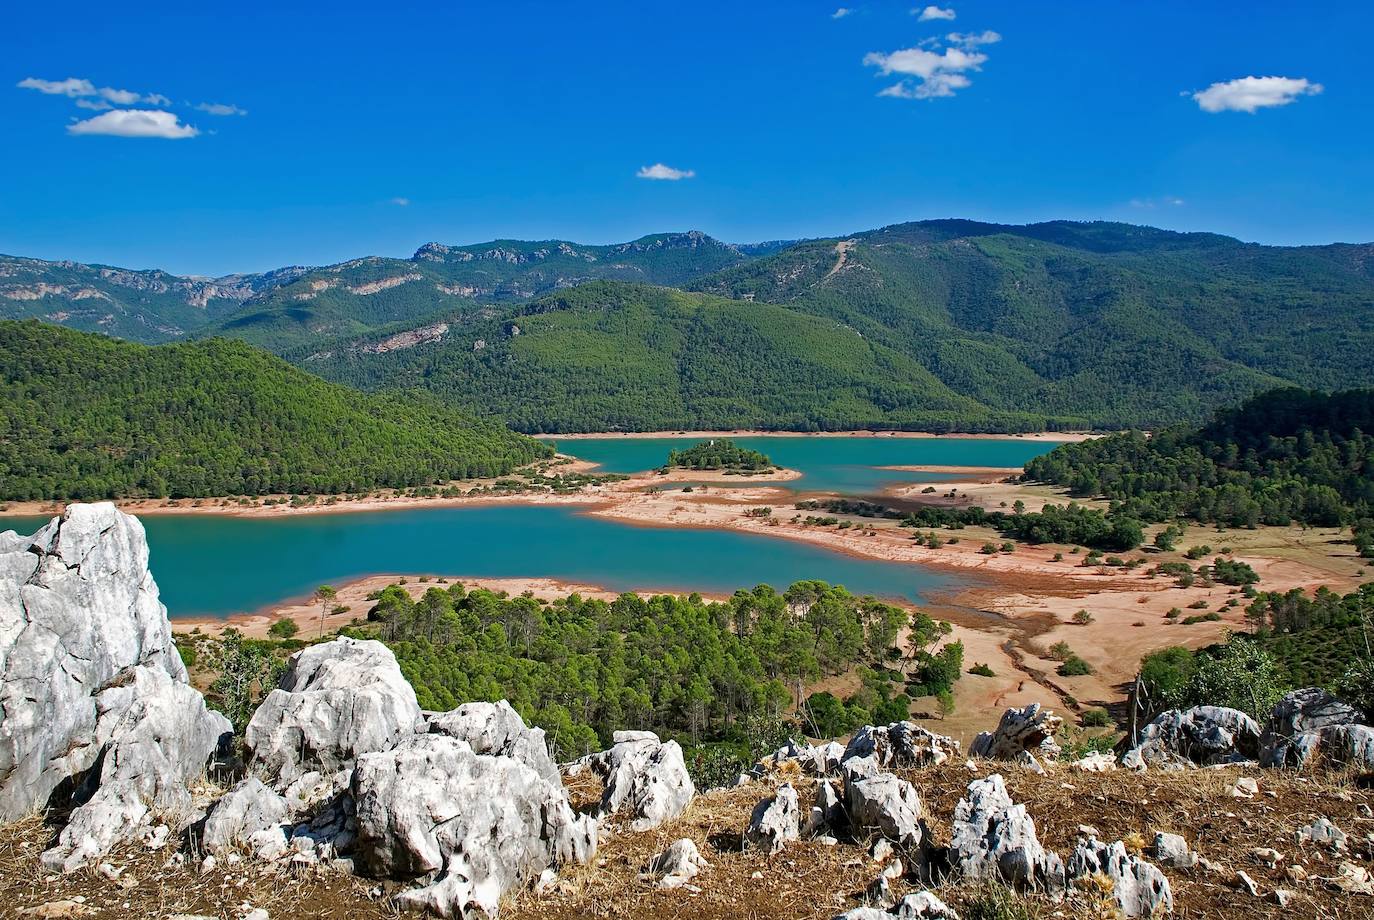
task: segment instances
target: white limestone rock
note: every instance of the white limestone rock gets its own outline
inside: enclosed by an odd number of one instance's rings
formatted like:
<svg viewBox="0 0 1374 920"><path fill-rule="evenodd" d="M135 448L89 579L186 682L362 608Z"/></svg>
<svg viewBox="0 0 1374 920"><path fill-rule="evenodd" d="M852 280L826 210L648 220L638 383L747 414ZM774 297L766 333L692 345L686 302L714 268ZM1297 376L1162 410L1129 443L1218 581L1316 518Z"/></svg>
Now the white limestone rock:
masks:
<svg viewBox="0 0 1374 920"><path fill-rule="evenodd" d="M151 686L149 677L130 678L133 669L161 672L169 685L187 686L186 672L172 639L166 612L148 566L148 548L142 523L107 503L72 505L29 538L9 531L0 534L0 823L12 821L48 804L58 787L92 769L123 731L111 714L124 694L104 692L127 680ZM168 739L167 756L198 755L198 763L176 765L176 776L198 774L206 760L195 744L180 748L182 739ZM203 721L193 699L185 696L187 732L197 737L223 724Z"/></svg>
<svg viewBox="0 0 1374 920"><path fill-rule="evenodd" d="M1005 710L996 729L991 732L980 732L970 746L969 753L975 757L1000 760L1018 760L1024 752L1039 760L1056 761L1061 750L1054 739L1063 721L1061 717L1035 703L1023 707Z"/></svg>
<svg viewBox="0 0 1374 920"><path fill-rule="evenodd" d="M846 783L846 797L851 832L857 837L878 836L891 840L910 850L920 849L924 837L922 823L924 809L918 794L911 784L889 773L880 773L871 777L859 778Z"/></svg>
<svg viewBox="0 0 1374 920"><path fill-rule="evenodd" d="M1123 757L1122 766L1137 770L1152 767L1165 769L1251 762L1259 756L1260 726L1244 712L1224 707L1198 706L1185 710L1169 710L1159 715L1143 729L1138 744Z"/></svg>
<svg viewBox="0 0 1374 920"><path fill-rule="evenodd" d="M293 655L277 688L269 693L251 719L245 731L245 744L251 753L249 769L275 790L285 792L304 777L323 789L342 789L358 756L388 749L423 725L415 693L402 674L392 652L378 641L341 638L306 648Z"/></svg>
<svg viewBox="0 0 1374 920"><path fill-rule="evenodd" d="M495 703L479 702L468 703L448 712L430 716L427 720L428 732L444 734L467 742L477 754L497 754L514 757L530 766L551 782L559 782L560 773L557 765L549 755L544 729L527 726L522 718L505 699Z"/></svg>
<svg viewBox="0 0 1374 920"><path fill-rule="evenodd" d="M99 749L99 770L86 777L85 788L93 791L89 799L71 814L56 846L43 854L43 864L51 869L70 872L92 863L118 843L141 837L156 821L184 828L197 818L189 788L232 728L225 716L207 709L200 693L187 684L175 680L162 669L137 666L125 672L96 696L98 717L92 745Z"/></svg>
<svg viewBox="0 0 1374 920"><path fill-rule="evenodd" d="M290 810L286 800L255 777L248 777L237 784L218 800L206 820L201 835L202 848L207 852L216 854L244 850L251 852L259 859L270 861L285 855L288 848L287 834Z"/></svg>
<svg viewBox="0 0 1374 920"><path fill-rule="evenodd" d="M422 886L402 892L397 898L404 906L433 911L443 917L472 917L478 910L494 917L503 894L562 864L589 862L596 850L596 822L574 815L563 788L515 757L479 755L464 741L436 733L406 737L390 750L361 754L354 770L351 789L356 806L357 833L355 864L364 875L419 880Z"/></svg>
<svg viewBox="0 0 1374 920"><path fill-rule="evenodd" d="M930 891L921 891L907 895L889 908L859 907L837 916L834 920L897 920L959 920L959 914L949 907Z"/></svg>
<svg viewBox="0 0 1374 920"><path fill-rule="evenodd" d="M680 746L675 741L661 742L653 732L624 731L613 734L613 745L610 749L587 756L569 765L566 771L572 776L589 769L604 782L604 792L596 814L598 818L610 817L628 809L632 829L636 831L648 830L682 814L695 796L695 787L686 767Z"/></svg>
<svg viewBox="0 0 1374 920"><path fill-rule="evenodd" d="M799 798L796 790L791 783L783 783L777 790L774 796L758 803L751 814L750 821L743 835L743 848L760 850L770 855L783 849L787 843L800 838L801 820Z"/></svg>
<svg viewBox="0 0 1374 920"><path fill-rule="evenodd" d="M854 733L840 758L841 762L856 757L873 757L880 767L905 766L938 766L959 755L960 749L959 741L937 734L911 721L898 721L885 726L864 726Z"/></svg>
<svg viewBox="0 0 1374 920"><path fill-rule="evenodd" d="M1318 758L1327 758L1339 764L1348 760L1374 767L1374 730L1360 725L1361 713L1320 688L1306 688L1290 692L1275 707L1265 727L1259 756L1260 764L1267 767L1306 767ZM1369 740L1361 745L1361 735L1367 736ZM1369 753L1361 756L1366 747Z"/></svg>
<svg viewBox="0 0 1374 920"><path fill-rule="evenodd" d="M1191 868L1198 864L1198 855L1191 850L1183 836L1165 832L1156 832L1150 853L1160 864L1172 868L1180 869Z"/></svg>
<svg viewBox="0 0 1374 920"><path fill-rule="evenodd" d="M978 880L999 880L1017 889L1043 891L1057 897L1065 888L1065 866L1058 855L1045 849L1039 842L1034 822L1023 805L1011 802L1002 775L995 774L970 782L966 795L957 805L954 813L951 846L951 855L956 869L967 878Z"/></svg>
<svg viewBox="0 0 1374 920"><path fill-rule="evenodd" d="M1157 867L1128 853L1122 841L1106 844L1094 839L1080 840L1067 865L1068 880L1100 874L1111 880L1115 899L1123 915L1128 918L1148 917L1171 912L1173 908L1173 897L1168 879Z"/></svg>
<svg viewBox="0 0 1374 920"><path fill-rule="evenodd" d="M673 889L681 887L697 876L702 870L710 868L710 864L700 853L693 840L689 838L683 838L674 842L662 852L653 857L642 877L646 880L654 880L659 889Z"/></svg>

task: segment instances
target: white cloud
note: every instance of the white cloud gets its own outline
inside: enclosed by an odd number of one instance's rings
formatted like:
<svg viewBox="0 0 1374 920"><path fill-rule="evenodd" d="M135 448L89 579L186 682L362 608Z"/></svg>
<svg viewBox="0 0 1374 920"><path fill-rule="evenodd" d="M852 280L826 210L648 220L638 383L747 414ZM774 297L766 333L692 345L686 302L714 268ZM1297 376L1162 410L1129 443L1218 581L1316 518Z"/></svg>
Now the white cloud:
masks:
<svg viewBox="0 0 1374 920"><path fill-rule="evenodd" d="M840 19L850 15L855 11L851 8L841 7L831 14L831 19Z"/></svg>
<svg viewBox="0 0 1374 920"><path fill-rule="evenodd" d="M97 88L90 80L82 78L69 78L59 81L51 81L29 76L17 84L18 88L33 89L48 95L63 95L74 99L79 107L97 110L107 109L113 106L128 106L141 102L161 106L171 105L170 100L160 94L154 93L145 96L133 91L108 87Z"/></svg>
<svg viewBox="0 0 1374 920"><path fill-rule="evenodd" d="M202 103L194 107L199 111L218 116L246 115L247 111L234 104L216 103Z"/></svg>
<svg viewBox="0 0 1374 920"><path fill-rule="evenodd" d="M886 53L872 52L864 58L864 65L877 67L882 75L900 74L904 79L882 90L878 95L886 97L916 99L946 98L971 85L967 72L980 70L988 56L969 47L950 47L940 50L917 47Z"/></svg>
<svg viewBox="0 0 1374 920"><path fill-rule="evenodd" d="M1000 42L1002 37L998 32L991 30L986 30L981 33L949 33L946 37L950 43L966 47L973 47Z"/></svg>
<svg viewBox="0 0 1374 920"><path fill-rule="evenodd" d="M99 94L107 101L115 105L126 106L134 104L140 101L141 97L139 93L127 90L104 87L99 90Z"/></svg>
<svg viewBox="0 0 1374 920"><path fill-rule="evenodd" d="M651 166L641 167L635 175L642 179L676 181L695 177L695 170L683 170L670 167L662 163L657 163Z"/></svg>
<svg viewBox="0 0 1374 920"><path fill-rule="evenodd" d="M957 17L954 8L943 8L933 5L929 5L920 10L913 9L912 13L918 16L920 21L944 20L953 20Z"/></svg>
<svg viewBox="0 0 1374 920"><path fill-rule="evenodd" d="M155 110L115 109L68 126L68 132L74 135L104 135L135 138L185 139L197 136L198 130L192 126L180 123L177 116L170 112Z"/></svg>
<svg viewBox="0 0 1374 920"><path fill-rule="evenodd" d="M1138 198L1132 199L1129 203L1132 208L1148 210L1154 210L1161 206L1178 207L1184 206L1186 202L1182 198L1174 196L1167 196L1158 199L1148 198Z"/></svg>
<svg viewBox="0 0 1374 920"><path fill-rule="evenodd" d="M17 84L18 88L33 89L45 94L54 95L63 95L74 98L84 96L91 96L96 94L96 89L89 80L78 78L69 78L59 81L51 81L30 77L22 80Z"/></svg>
<svg viewBox="0 0 1374 920"><path fill-rule="evenodd" d="M396 206L403 207L409 206L411 203L411 199L404 197L394 197L389 199L389 203Z"/></svg>
<svg viewBox="0 0 1374 920"><path fill-rule="evenodd" d="M1201 109L1207 112L1240 111L1254 114L1259 108L1283 106L1291 103L1301 96L1320 94L1324 88L1321 84L1311 82L1304 78L1250 76L1229 81L1213 83L1207 89L1191 94Z"/></svg>

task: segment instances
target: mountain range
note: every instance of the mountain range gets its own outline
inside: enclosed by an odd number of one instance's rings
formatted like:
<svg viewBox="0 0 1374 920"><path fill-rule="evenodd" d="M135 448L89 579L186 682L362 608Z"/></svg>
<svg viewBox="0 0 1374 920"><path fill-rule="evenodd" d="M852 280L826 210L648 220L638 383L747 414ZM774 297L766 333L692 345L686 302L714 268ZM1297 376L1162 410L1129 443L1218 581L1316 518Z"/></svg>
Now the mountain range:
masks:
<svg viewBox="0 0 1374 920"><path fill-rule="evenodd" d="M908 223L831 239L749 245L724 244L698 232L653 235L618 245L503 241L464 246L425 244L409 259L365 258L330 266L208 280L0 256L0 316L31 316L146 342L217 336L245 339L327 379L369 389L417 387L527 432L704 427L831 429L858 427L1011 430L1031 428L1154 426L1202 419L1211 409L1282 384L1335 390L1374 380L1374 244L1269 247L1208 233L1180 233L1117 223L1058 221L1020 226L943 219Z"/></svg>

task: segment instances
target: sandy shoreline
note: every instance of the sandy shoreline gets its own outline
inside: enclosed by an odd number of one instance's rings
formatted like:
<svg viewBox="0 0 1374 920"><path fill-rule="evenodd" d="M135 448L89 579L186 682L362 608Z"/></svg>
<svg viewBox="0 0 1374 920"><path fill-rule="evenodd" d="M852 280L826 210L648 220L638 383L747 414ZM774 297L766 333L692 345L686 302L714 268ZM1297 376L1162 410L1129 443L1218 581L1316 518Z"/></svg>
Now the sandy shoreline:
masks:
<svg viewBox="0 0 1374 920"><path fill-rule="evenodd" d="M855 438L1012 440L1040 442L1076 442L1101 437L1099 433L1078 431L1070 432L1036 432L1015 434L972 433L950 432L946 433L911 431L863 430L808 432L736 429L732 430L670 430L651 432L622 432L543 434L532 436L542 440L625 439L700 438L765 437L792 438L814 438L837 437Z"/></svg>

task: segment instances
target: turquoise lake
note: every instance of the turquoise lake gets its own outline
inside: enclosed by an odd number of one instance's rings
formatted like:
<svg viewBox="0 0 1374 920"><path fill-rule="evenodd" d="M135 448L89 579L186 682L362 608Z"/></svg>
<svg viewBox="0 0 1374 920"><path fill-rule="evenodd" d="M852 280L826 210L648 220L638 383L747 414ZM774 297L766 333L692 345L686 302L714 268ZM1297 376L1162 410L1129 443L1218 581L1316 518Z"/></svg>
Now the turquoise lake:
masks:
<svg viewBox="0 0 1374 920"><path fill-rule="evenodd" d="M222 516L147 515L143 519L150 542L152 570L172 617L226 616L309 594L316 586L380 573L499 577L540 576L600 585L613 590L650 589L725 592L762 583L783 587L796 580L814 578L845 585L852 591L917 601L963 582L958 577L915 565L857 558L788 539L732 532L633 526L588 516L569 506L500 505L254 518ZM1014 466L1054 446L1040 442L939 439L766 438L766 451L778 462L806 473L795 485L866 495L881 481L920 481L926 474L884 473L864 466L899 464ZM692 441L618 439L610 441L568 441L564 449L605 463L607 470L633 472L663 463L667 445ZM48 519L42 517L0 518L0 528L30 533Z"/></svg>
<svg viewBox="0 0 1374 920"><path fill-rule="evenodd" d="M776 464L802 472L803 477L785 484L796 491L827 491L853 496L874 496L896 483L935 482L958 477L948 474L884 470L883 466L960 466L1019 467L1057 445L1025 439L853 437L772 437L732 437L735 443L764 453ZM545 437L562 451L599 464L601 471L619 473L639 472L663 466L670 450L690 447L701 438L665 437L661 438L596 438L559 440ZM750 484L741 477L741 486Z"/></svg>

